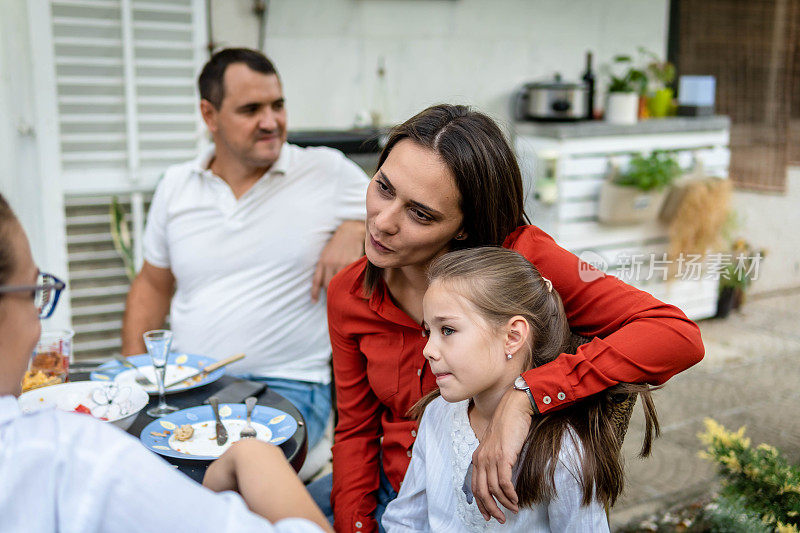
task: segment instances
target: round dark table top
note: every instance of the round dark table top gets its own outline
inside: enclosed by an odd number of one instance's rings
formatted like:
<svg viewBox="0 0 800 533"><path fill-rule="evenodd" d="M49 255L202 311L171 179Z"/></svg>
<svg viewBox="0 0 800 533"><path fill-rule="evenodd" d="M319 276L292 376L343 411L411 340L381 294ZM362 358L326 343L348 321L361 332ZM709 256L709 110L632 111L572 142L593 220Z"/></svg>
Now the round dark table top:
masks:
<svg viewBox="0 0 800 533"><path fill-rule="evenodd" d="M290 464L297 472L303 466L307 451L307 436L306 425L302 415L291 402L267 386L263 392L257 395L258 400L257 404L272 407L283 411L294 417L298 422L298 428L294 435L280 446ZM232 376L226 375L216 381L201 387L166 395L167 403L181 409L202 405L208 397L212 396L228 385L243 380ZM201 482L210 461L189 460L162 456L162 458L177 466L177 469L196 481ZM145 426L155 419L146 414L146 410L158 404L158 395L152 395L148 404L140 413L128 429L127 432L138 439ZM72 381L89 379L89 373L78 372L69 375Z"/></svg>

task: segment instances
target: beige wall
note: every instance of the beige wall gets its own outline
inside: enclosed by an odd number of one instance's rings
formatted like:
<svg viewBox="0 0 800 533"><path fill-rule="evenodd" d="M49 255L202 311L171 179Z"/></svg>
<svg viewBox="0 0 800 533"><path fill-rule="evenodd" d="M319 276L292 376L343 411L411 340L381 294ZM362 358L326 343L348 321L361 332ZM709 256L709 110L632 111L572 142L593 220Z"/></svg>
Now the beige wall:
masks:
<svg viewBox="0 0 800 533"><path fill-rule="evenodd" d="M758 279L751 288L753 294L783 290L789 288L800 287L800 167L790 167L787 179L787 191L785 195L756 193L740 191L735 192L733 206L740 219L740 226L736 233L744 238L756 248L767 248L767 256L761 266Z"/></svg>
<svg viewBox="0 0 800 533"><path fill-rule="evenodd" d="M357 115L376 106L375 73L378 57L384 57L387 65L389 121L401 121L426 106L441 101L474 104L502 121L508 120L508 101L513 90L524 81L543 79L559 70L567 80L579 78L587 49L595 52L595 68L618 53L633 53L641 45L664 55L666 48L668 0L326 0L270 0L265 48L282 74L288 102L291 129L351 128ZM772 291L800 285L800 166L791 170L787 195L735 192L734 205L744 223L738 232L754 245L770 250L752 292ZM215 42L231 46L257 46L258 27L251 0L212 0L212 14Z"/></svg>
<svg viewBox="0 0 800 533"><path fill-rule="evenodd" d="M274 60L283 77L291 127L296 129L352 127L356 117L374 107L378 57L386 59L389 122L402 121L432 103L447 102L472 104L502 120L507 120L510 94L523 82L548 78L559 70L565 79L577 80L583 70L586 50L595 51L595 67L618 53L634 54L640 44L662 55L666 50L668 0L270 0L264 51ZM257 29L249 0L215 0L212 5L215 41L229 45L255 46Z"/></svg>

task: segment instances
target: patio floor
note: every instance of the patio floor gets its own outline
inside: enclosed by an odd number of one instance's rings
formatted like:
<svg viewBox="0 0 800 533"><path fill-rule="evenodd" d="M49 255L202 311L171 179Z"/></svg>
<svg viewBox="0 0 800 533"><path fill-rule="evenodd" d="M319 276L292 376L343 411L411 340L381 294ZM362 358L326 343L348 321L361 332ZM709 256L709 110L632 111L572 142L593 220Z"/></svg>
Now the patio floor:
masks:
<svg viewBox="0 0 800 533"><path fill-rule="evenodd" d="M635 457L643 438L643 418L640 405L636 407L623 448L626 462L626 493L611 513L612 529L639 517L644 517L666 506L690 500L712 489L716 483L712 464L698 457L701 445L696 435L704 429L703 420L710 416L731 430L743 425L754 446L764 441L781 449L790 461L800 463L800 316L800 289L776 295L753 298L738 312L723 320L711 319L700 322L706 353L704 361L670 380L664 388L654 394L662 429L662 437L655 442L653 455L644 461Z"/></svg>

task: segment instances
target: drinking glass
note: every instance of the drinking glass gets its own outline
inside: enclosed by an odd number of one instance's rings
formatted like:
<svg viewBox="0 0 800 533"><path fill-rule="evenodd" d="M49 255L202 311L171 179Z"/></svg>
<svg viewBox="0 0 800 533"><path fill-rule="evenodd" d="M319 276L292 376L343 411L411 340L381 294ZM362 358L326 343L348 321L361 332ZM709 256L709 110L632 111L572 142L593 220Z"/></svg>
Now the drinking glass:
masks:
<svg viewBox="0 0 800 533"><path fill-rule="evenodd" d="M74 334L73 330L57 330L53 331L43 331L30 359L27 372L23 378L23 392L34 388L61 383L68 380L69 365L72 359L72 339Z"/></svg>
<svg viewBox="0 0 800 533"><path fill-rule="evenodd" d="M167 405L165 398L165 392L164 381L173 334L168 330L152 330L144 333L143 338L149 355L150 355L155 371L159 397L158 405L145 411L150 417L160 417L169 414L178 410L176 407Z"/></svg>

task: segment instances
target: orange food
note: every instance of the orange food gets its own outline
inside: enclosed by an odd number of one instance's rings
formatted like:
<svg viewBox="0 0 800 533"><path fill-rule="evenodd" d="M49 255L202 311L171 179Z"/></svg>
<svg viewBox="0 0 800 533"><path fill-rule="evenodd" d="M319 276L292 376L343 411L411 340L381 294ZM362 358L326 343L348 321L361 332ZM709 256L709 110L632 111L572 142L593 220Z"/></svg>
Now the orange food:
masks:
<svg viewBox="0 0 800 533"><path fill-rule="evenodd" d="M42 387L62 383L64 380L62 375L48 375L44 372L39 370L35 371L29 369L25 374L22 381L22 392Z"/></svg>

